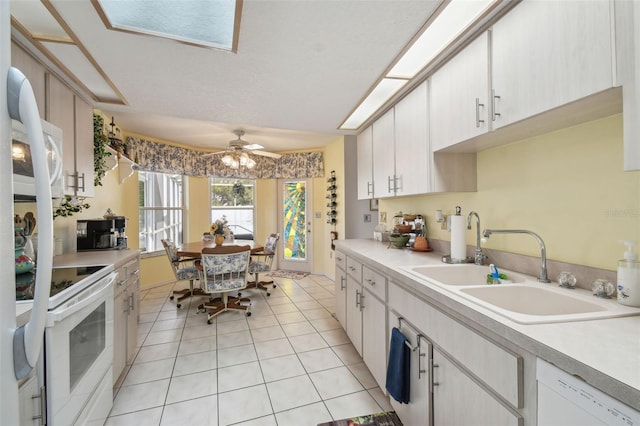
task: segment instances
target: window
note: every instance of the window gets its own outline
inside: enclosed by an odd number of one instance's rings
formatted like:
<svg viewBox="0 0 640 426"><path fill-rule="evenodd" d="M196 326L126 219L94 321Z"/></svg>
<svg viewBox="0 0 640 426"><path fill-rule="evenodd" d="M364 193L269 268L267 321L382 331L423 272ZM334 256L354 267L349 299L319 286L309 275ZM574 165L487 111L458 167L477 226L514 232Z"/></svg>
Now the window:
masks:
<svg viewBox="0 0 640 426"><path fill-rule="evenodd" d="M236 239L249 240L253 240L254 236L255 181L251 179L221 178L210 178L211 222L225 215L228 221L229 227Z"/></svg>
<svg viewBox="0 0 640 426"><path fill-rule="evenodd" d="M142 252L151 252L163 250L161 239L173 240L176 244L183 244L183 181L181 175L139 171L138 175L139 183L139 247Z"/></svg>

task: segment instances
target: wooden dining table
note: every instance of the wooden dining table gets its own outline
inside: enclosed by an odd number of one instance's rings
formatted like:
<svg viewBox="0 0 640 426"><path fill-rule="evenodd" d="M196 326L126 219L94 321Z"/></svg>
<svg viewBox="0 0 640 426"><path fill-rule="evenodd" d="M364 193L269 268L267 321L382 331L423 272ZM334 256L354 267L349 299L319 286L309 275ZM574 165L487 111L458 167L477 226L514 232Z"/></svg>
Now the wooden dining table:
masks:
<svg viewBox="0 0 640 426"><path fill-rule="evenodd" d="M200 241L188 242L177 246L177 255L180 257L201 258L201 251L205 248L212 248L216 246L215 241L204 241ZM264 247L249 240L237 240L234 242L224 243L223 246L240 246L249 245L251 248L251 253L254 253L262 251Z"/></svg>

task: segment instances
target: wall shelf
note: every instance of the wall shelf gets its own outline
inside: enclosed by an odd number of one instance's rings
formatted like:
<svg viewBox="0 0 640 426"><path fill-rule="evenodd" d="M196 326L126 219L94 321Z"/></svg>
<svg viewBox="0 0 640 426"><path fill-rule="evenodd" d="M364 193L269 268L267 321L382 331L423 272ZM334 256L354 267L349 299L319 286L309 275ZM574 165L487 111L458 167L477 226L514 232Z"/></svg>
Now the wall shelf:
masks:
<svg viewBox="0 0 640 426"><path fill-rule="evenodd" d="M106 158L106 164L108 169L106 173L118 169L118 173L119 183L121 184L128 178L132 175L134 171L138 170L139 166L133 161L121 154L116 151L110 147L107 147L107 151L111 153L112 155Z"/></svg>

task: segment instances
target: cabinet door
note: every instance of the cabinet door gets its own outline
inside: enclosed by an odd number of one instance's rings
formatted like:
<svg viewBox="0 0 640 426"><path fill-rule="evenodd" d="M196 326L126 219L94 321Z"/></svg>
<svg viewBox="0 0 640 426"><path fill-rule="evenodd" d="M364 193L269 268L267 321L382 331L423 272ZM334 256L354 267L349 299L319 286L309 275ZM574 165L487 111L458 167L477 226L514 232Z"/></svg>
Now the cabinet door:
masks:
<svg viewBox="0 0 640 426"><path fill-rule="evenodd" d="M391 109L372 124L373 166L373 190L374 198L381 198L395 196L395 160L394 109Z"/></svg>
<svg viewBox="0 0 640 426"><path fill-rule="evenodd" d="M497 116L493 127L498 128L609 88L613 85L610 13L610 3L606 1L526 1L520 3L493 26L492 35L492 83L495 94L501 97L495 101Z"/></svg>
<svg viewBox="0 0 640 426"><path fill-rule="evenodd" d="M358 180L357 184L358 190L358 200L373 198L373 176L372 133L372 126L370 126L357 136L357 172Z"/></svg>
<svg viewBox="0 0 640 426"><path fill-rule="evenodd" d="M63 133L63 158L64 190L66 195L75 195L75 187L76 183L75 174L75 141L74 94L63 82L54 76L50 76L49 81L48 100L49 98L49 121L53 124L61 129Z"/></svg>
<svg viewBox="0 0 640 426"><path fill-rule="evenodd" d="M20 386L18 398L19 410L19 421L21 426L37 426L41 425L41 413L42 409L41 404L41 398L42 398L38 384L38 377L34 374L25 382Z"/></svg>
<svg viewBox="0 0 640 426"><path fill-rule="evenodd" d="M439 150L487 132L489 128L489 72L488 33L483 33L430 77L430 108L431 144L433 152Z"/></svg>
<svg viewBox="0 0 640 426"><path fill-rule="evenodd" d="M429 365L431 359L432 347L431 343L423 337L419 338L417 333L404 323L402 324L401 331L409 341L412 347L417 348L411 352L410 377L410 402L407 404L400 404L391 397L390 400L392 406L402 421L404 425L423 425L427 426L431 424L431 402L430 381L429 376L430 372ZM389 333L399 322L395 314L390 314L389 319Z"/></svg>
<svg viewBox="0 0 640 426"><path fill-rule="evenodd" d="M381 389L385 388L386 380L387 358L387 338L386 333L387 327L386 306L369 291L365 290L361 299L362 307L362 357L369 370L377 382Z"/></svg>
<svg viewBox="0 0 640 426"><path fill-rule="evenodd" d="M455 426L503 426L520 426L522 418L501 404L456 366L445 356L436 349L433 349L433 406L434 426L450 425Z"/></svg>
<svg viewBox="0 0 640 426"><path fill-rule="evenodd" d="M113 352L113 384L115 385L125 367L127 359L127 318L129 307L128 294L126 290L116 287L116 295L114 299L114 311ZM120 281L126 278L120 277Z"/></svg>
<svg viewBox="0 0 640 426"><path fill-rule="evenodd" d="M354 278L347 274L346 282L347 282L346 315L347 335L358 352L362 357L362 313L360 305L361 304L362 286Z"/></svg>
<svg viewBox="0 0 640 426"><path fill-rule="evenodd" d="M395 150L396 154L395 171L397 179L396 195L412 195L430 192L430 172L428 126L428 114L427 81L415 88L415 89L395 106Z"/></svg>
<svg viewBox="0 0 640 426"><path fill-rule="evenodd" d="M346 309L347 297L346 278L346 274L341 268L336 268L335 281L335 290L336 304L335 308L336 312L336 317L343 328L346 330Z"/></svg>
<svg viewBox="0 0 640 426"><path fill-rule="evenodd" d="M137 329L139 313L139 282L137 275L132 277L131 283L128 287L127 294L128 311L127 322L126 320L127 325L126 362L130 363L135 355L137 344Z"/></svg>
<svg viewBox="0 0 640 426"><path fill-rule="evenodd" d="M90 197L94 195L94 165L93 142L93 111L91 105L76 96L75 101L75 140L76 170L79 176L84 176L80 183L81 187L78 191L77 195Z"/></svg>
<svg viewBox="0 0 640 426"><path fill-rule="evenodd" d="M11 65L21 71L27 78L34 92L39 113L41 118L44 119L51 120L45 115L46 111L45 80L47 75L45 68L29 54L15 43L11 42Z"/></svg>

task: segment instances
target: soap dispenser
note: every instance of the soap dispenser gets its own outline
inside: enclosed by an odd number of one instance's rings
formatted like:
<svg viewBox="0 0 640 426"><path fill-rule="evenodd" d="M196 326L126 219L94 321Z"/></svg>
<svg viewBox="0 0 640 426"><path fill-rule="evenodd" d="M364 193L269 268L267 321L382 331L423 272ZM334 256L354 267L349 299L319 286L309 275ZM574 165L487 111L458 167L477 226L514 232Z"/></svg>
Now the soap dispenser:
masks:
<svg viewBox="0 0 640 426"><path fill-rule="evenodd" d="M617 277L617 299L620 304L635 307L640 307L640 263L634 249L636 241L631 240L621 241L628 247L624 254L624 258L618 262Z"/></svg>

